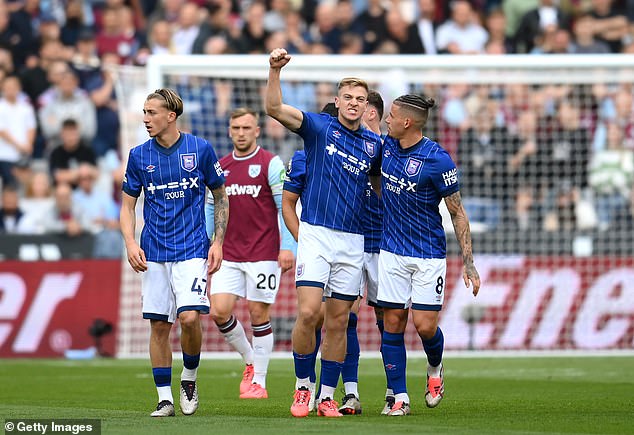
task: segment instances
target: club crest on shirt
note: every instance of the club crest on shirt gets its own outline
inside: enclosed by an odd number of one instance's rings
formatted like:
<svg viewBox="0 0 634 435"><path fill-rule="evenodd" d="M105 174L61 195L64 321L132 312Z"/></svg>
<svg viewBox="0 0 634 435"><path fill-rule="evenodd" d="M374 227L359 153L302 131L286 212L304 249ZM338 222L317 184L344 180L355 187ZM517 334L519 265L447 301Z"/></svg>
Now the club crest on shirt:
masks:
<svg viewBox="0 0 634 435"><path fill-rule="evenodd" d="M251 178L255 178L260 174L261 170L261 165L259 164L252 164L254 165L249 165L248 172L248 173Z"/></svg>
<svg viewBox="0 0 634 435"><path fill-rule="evenodd" d="M180 162L181 168L189 172L190 172L197 168L197 155L194 153L190 153L186 154L181 154L180 157Z"/></svg>
<svg viewBox="0 0 634 435"><path fill-rule="evenodd" d="M376 148L376 144L373 142L368 141L364 141L364 147L365 151L370 157L374 157L375 156Z"/></svg>
<svg viewBox="0 0 634 435"><path fill-rule="evenodd" d="M419 173L422 166L422 161L411 157L407 160L405 168L407 175L411 176L415 176Z"/></svg>

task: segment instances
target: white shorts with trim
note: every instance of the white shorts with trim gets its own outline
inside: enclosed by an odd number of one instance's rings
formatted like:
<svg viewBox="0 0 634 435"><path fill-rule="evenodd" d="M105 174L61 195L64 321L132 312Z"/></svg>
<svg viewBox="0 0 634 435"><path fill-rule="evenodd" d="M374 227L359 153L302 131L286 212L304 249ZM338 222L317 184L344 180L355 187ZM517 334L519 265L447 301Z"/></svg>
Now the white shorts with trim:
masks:
<svg viewBox="0 0 634 435"><path fill-rule="evenodd" d="M410 307L417 310L440 311L444 300L446 281L446 259L431 259L401 256L382 250L379 256L378 275L379 279L378 300L378 305L387 308L395 308L406 309Z"/></svg>
<svg viewBox="0 0 634 435"><path fill-rule="evenodd" d="M378 282L378 265L379 253L370 253L364 252L364 258L362 278L361 286L360 290L361 294L365 293L367 304L371 306L377 306Z"/></svg>
<svg viewBox="0 0 634 435"><path fill-rule="evenodd" d="M198 311L202 314L209 314L210 303L206 293L207 277L207 259L195 258L183 261L159 263L155 262L147 262L148 270L142 273L142 304L143 318L148 319L161 320L173 323L180 312L185 311Z"/></svg>
<svg viewBox="0 0 634 435"><path fill-rule="evenodd" d="M261 302L269 304L274 304L279 287L281 271L277 261L237 262L232 262L223 260L220 268L211 278L210 291L210 295L225 293L233 294L251 301Z"/></svg>
<svg viewBox="0 0 634 435"><path fill-rule="evenodd" d="M305 286L322 287L325 296L349 300L354 300L360 296L360 289L363 261L364 239L363 235L344 232L300 222L295 278L297 286Z"/></svg>

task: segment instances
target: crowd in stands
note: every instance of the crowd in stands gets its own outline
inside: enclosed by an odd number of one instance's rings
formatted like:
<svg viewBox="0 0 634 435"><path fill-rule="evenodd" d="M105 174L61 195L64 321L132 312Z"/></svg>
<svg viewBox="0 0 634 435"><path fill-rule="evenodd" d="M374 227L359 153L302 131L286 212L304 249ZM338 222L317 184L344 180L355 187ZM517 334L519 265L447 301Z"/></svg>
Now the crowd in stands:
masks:
<svg viewBox="0 0 634 435"><path fill-rule="evenodd" d="M0 0L0 175L2 190L0 233L44 233L49 232L105 234L104 246L116 246L117 194L121 176L119 120L112 65L145 65L149 55L195 54L264 54L276 47L285 47L292 54L404 54L437 55L574 54L634 53L634 0L115 0ZM626 216L631 219L634 148L633 85L613 86L448 85L443 87L427 86L423 91L441 103L429 123L429 134L452 152L462 172L463 196L473 223L486 230L498 227L556 230L592 227L609 228ZM263 119L265 147L287 140L287 132L269 119ZM310 87L316 110L336 94L331 83ZM232 90L221 83L214 88L216 102L228 107L207 109L206 116L230 110L231 97L217 97Z"/></svg>

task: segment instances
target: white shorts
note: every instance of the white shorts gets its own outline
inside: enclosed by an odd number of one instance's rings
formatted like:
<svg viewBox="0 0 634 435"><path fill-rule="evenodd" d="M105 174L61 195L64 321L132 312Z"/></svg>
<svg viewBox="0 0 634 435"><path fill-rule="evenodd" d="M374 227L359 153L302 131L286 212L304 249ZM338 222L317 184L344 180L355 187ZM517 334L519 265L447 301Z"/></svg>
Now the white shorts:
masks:
<svg viewBox="0 0 634 435"><path fill-rule="evenodd" d="M367 304L371 306L377 306L378 282L378 265L379 253L368 253L364 252L364 260L362 278L360 291L362 295L365 291Z"/></svg>
<svg viewBox="0 0 634 435"><path fill-rule="evenodd" d="M355 301L360 295L360 289L363 261L364 239L363 235L344 232L300 222L295 278L297 286L309 286L322 288L326 297Z"/></svg>
<svg viewBox="0 0 634 435"><path fill-rule="evenodd" d="M378 276L379 276L378 305L387 308L406 309L410 307L417 310L440 311L444 300L446 268L446 259L430 259L402 256L381 250L379 257Z"/></svg>
<svg viewBox="0 0 634 435"><path fill-rule="evenodd" d="M195 258L184 261L159 263L155 262L147 262L148 270L142 273L142 307L144 319L160 320L174 323L178 314L184 311L198 311L203 314L209 314L210 303L206 293L207 277L207 259Z"/></svg>
<svg viewBox="0 0 634 435"><path fill-rule="evenodd" d="M210 295L225 293L233 294L251 301L261 302L269 304L274 304L279 287L281 271L276 261L240 262L232 262L223 260L220 268L211 278L210 291Z"/></svg>

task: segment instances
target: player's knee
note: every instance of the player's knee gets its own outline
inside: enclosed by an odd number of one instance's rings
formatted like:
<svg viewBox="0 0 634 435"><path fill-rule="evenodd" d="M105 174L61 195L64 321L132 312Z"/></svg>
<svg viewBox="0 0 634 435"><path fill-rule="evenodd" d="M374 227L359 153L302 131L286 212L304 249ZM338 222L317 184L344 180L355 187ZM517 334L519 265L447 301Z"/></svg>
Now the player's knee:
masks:
<svg viewBox="0 0 634 435"><path fill-rule="evenodd" d="M320 310L315 310L311 307L305 306L307 307L300 307L298 311L297 323L314 329L321 320L321 315Z"/></svg>
<svg viewBox="0 0 634 435"><path fill-rule="evenodd" d="M179 322L182 329L192 329L197 327L199 323L199 317L198 312L192 311L186 311L179 314Z"/></svg>
<svg viewBox="0 0 634 435"><path fill-rule="evenodd" d="M421 338L427 340L433 338L436 332L437 328L438 327L434 324L422 324L424 325L420 325L416 328L418 333Z"/></svg>
<svg viewBox="0 0 634 435"><path fill-rule="evenodd" d="M222 307L214 307L213 304L210 313L211 317L217 325L222 325L228 322L232 314L231 310L227 309L222 309Z"/></svg>

